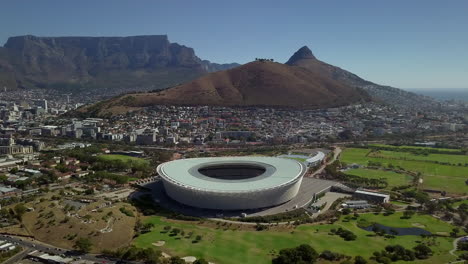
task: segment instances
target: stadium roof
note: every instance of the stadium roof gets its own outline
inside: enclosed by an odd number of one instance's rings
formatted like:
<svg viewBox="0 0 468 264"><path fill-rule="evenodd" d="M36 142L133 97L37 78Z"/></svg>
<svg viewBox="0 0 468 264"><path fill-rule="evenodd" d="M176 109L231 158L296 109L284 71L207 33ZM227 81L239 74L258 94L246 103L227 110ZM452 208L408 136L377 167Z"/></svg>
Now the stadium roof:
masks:
<svg viewBox="0 0 468 264"><path fill-rule="evenodd" d="M245 156L247 157L226 157L204 158L197 158L176 160L162 164L158 167L158 171L162 177L177 184L185 187L207 191L220 192L249 192L258 190L274 188L294 181L303 176L306 169L303 164L295 160L271 157ZM261 166L267 170L264 173L256 177L246 179L230 180L214 178L206 176L197 171L199 169L207 166L220 165L224 164L237 165L256 165Z"/></svg>

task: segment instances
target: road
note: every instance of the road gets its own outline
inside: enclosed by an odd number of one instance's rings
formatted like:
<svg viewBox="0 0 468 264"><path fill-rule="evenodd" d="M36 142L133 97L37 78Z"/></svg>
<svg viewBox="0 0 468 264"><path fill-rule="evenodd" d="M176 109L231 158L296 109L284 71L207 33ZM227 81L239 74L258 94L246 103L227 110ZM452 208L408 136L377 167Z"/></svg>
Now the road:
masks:
<svg viewBox="0 0 468 264"><path fill-rule="evenodd" d="M2 264L13 264L17 263L21 260L28 254L33 250L29 249L23 249L21 252L15 255L9 259L3 262Z"/></svg>
<svg viewBox="0 0 468 264"><path fill-rule="evenodd" d="M325 163L318 169L307 177L313 177L319 174L324 170L326 166L334 162L338 157L341 154L342 150L340 147L336 146L333 152L334 153L333 158Z"/></svg>
<svg viewBox="0 0 468 264"><path fill-rule="evenodd" d="M30 252L36 250L50 254L57 255L65 255L68 257L79 258L97 263L107 263L112 264L117 262L109 260L102 258L100 258L94 255L88 254L80 254L76 252L51 246L37 241L33 241L22 238L6 235L0 234L0 240L2 240L19 245L25 249L25 252L16 255L4 263L11 263L9 264L15 263L19 260L20 254L22 259L25 256Z"/></svg>

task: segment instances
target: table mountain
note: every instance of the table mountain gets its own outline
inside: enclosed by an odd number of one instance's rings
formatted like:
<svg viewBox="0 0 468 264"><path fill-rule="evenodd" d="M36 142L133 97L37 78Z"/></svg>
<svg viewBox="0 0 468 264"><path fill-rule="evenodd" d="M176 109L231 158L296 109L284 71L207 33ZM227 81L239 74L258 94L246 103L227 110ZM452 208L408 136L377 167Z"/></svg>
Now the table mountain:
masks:
<svg viewBox="0 0 468 264"><path fill-rule="evenodd" d="M207 73L237 66L239 64L215 64L197 57L193 49L176 43L170 43L166 35L133 36L129 37L38 37L29 35L9 38L4 47L0 49L0 85L9 88L53 88L74 91L81 89L89 89L112 88L116 90L137 89L142 90L163 88L188 81Z"/></svg>

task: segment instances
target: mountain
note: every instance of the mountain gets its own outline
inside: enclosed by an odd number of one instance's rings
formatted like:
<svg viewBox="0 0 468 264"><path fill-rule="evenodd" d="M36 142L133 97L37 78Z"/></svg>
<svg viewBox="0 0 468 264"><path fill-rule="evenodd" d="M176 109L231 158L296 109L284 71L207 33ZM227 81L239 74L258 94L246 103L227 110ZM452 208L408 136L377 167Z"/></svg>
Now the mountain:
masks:
<svg viewBox="0 0 468 264"><path fill-rule="evenodd" d="M256 61L228 70L212 73L187 83L161 91L155 92L130 94L117 97L79 110L91 115L104 116L108 114L115 114L160 104L171 105L202 105L225 106L253 106L274 107L296 109L309 109L335 107L371 100L369 96L361 89L349 86L325 76L311 72L306 69L268 61Z"/></svg>
<svg viewBox="0 0 468 264"><path fill-rule="evenodd" d="M159 89L185 82L211 72L238 66L238 64L215 64L197 57L193 49L176 43L170 43L166 35L133 36L129 37L39 37L27 35L9 38L4 47L0 48L0 85L9 88L51 88L67 90L72 92L83 89L92 89L111 88L117 91Z"/></svg>
<svg viewBox="0 0 468 264"><path fill-rule="evenodd" d="M354 87L361 88L365 90L374 98L379 101L396 106L411 107L417 106L418 107L430 106L434 104L434 100L430 98L389 86L382 86L363 79L358 76L357 75L335 66L328 64L317 59L312 52L307 46L304 46L294 53L294 55L285 63L288 65L301 67L306 69L313 73L328 77L332 79Z"/></svg>

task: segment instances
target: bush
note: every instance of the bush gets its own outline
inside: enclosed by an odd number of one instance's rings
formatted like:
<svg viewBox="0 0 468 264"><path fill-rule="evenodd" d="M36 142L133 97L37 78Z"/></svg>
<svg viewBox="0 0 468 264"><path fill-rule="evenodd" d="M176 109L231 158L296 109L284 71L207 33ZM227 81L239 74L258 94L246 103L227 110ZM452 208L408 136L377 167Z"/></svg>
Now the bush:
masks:
<svg viewBox="0 0 468 264"><path fill-rule="evenodd" d="M343 238L346 241L351 241L356 239L357 237L354 233L348 230L342 229L341 227L336 230L336 234Z"/></svg>
<svg viewBox="0 0 468 264"><path fill-rule="evenodd" d="M121 207L119 210L124 214L127 216L132 217L134 217L134 213L130 210L125 207Z"/></svg>
<svg viewBox="0 0 468 264"><path fill-rule="evenodd" d="M416 258L421 259L426 259L431 256L433 252L432 251L429 247L423 244L420 244L416 246L412 249L416 252L415 253Z"/></svg>
<svg viewBox="0 0 468 264"><path fill-rule="evenodd" d="M208 264L209 262L202 258L196 260L192 263L195 264Z"/></svg>
<svg viewBox="0 0 468 264"><path fill-rule="evenodd" d="M337 253L327 250L326 250L322 252L319 257L322 259L332 261L334 261L342 259L344 256L341 254Z"/></svg>
<svg viewBox="0 0 468 264"><path fill-rule="evenodd" d="M81 252L82 252L86 253L90 251L92 247L92 243L91 242L88 238L80 238L75 242L74 247L75 249Z"/></svg>
<svg viewBox="0 0 468 264"><path fill-rule="evenodd" d="M280 250L279 255L272 260L272 264L279 264L302 263L315 263L318 257L318 253L309 245L304 244L294 248L284 249Z"/></svg>
<svg viewBox="0 0 468 264"><path fill-rule="evenodd" d="M354 263L355 264L365 264L367 263L367 259L366 261L362 256L355 256Z"/></svg>

